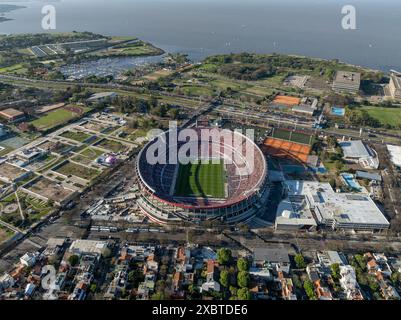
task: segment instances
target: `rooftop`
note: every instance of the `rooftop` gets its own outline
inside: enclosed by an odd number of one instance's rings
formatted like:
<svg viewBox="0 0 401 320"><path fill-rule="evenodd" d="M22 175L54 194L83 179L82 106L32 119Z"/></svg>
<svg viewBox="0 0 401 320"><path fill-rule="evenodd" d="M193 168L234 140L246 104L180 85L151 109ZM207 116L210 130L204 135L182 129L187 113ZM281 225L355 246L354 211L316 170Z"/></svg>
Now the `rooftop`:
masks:
<svg viewBox="0 0 401 320"><path fill-rule="evenodd" d="M28 171L19 167L6 162L5 162L1 164L0 165L0 177L6 178L7 179L13 181L28 173Z"/></svg>
<svg viewBox="0 0 401 320"><path fill-rule="evenodd" d="M375 181L382 181L382 178L380 174L372 173L361 171L357 171L356 173L356 177L358 178L370 180Z"/></svg>
<svg viewBox="0 0 401 320"><path fill-rule="evenodd" d="M70 251L77 253L91 253L102 254L103 250L107 248L107 242L102 241L86 240L76 240L71 244L70 249Z"/></svg>
<svg viewBox="0 0 401 320"><path fill-rule="evenodd" d="M348 141L340 142L339 144L344 152L344 156L347 158L365 158L372 157L371 153L369 151L365 145L361 140L354 140L352 141Z"/></svg>
<svg viewBox="0 0 401 320"><path fill-rule="evenodd" d="M295 106L291 109L295 112L299 112L306 113L313 115L313 114L316 110L317 109L309 105L298 105L296 106Z"/></svg>
<svg viewBox="0 0 401 320"><path fill-rule="evenodd" d="M389 145L387 145L387 148L391 156L391 159L394 165L400 167L401 167L401 146Z"/></svg>
<svg viewBox="0 0 401 320"><path fill-rule="evenodd" d="M43 153L43 150L36 148L32 148L28 149L23 149L19 150L16 154L17 156L24 159L29 160Z"/></svg>
<svg viewBox="0 0 401 320"><path fill-rule="evenodd" d="M349 193L336 193L329 183L323 183L312 181L300 181L290 180L285 182L289 195L304 195L308 198L309 204L313 207L317 217L322 222L335 220L338 224L355 226L356 225L383 226L389 226L389 223L378 207L368 195L364 195Z"/></svg>
<svg viewBox="0 0 401 320"><path fill-rule="evenodd" d="M24 113L18 110L11 108L10 108L0 111L0 115L5 117L8 118L14 118L19 117L24 115Z"/></svg>
<svg viewBox="0 0 401 320"><path fill-rule="evenodd" d="M302 226L306 225L311 226L317 226L316 222L310 209L307 202L305 197L290 197L280 203L277 209L276 220L276 225L283 225Z"/></svg>
<svg viewBox="0 0 401 320"><path fill-rule="evenodd" d="M89 101L93 101L110 97L112 97L116 96L116 93L114 92L102 92L100 93L96 93L91 96L88 100Z"/></svg>
<svg viewBox="0 0 401 320"><path fill-rule="evenodd" d="M342 71L338 71L335 78L335 83L343 84L348 85L359 85L361 81L361 74L359 73Z"/></svg>
<svg viewBox="0 0 401 320"><path fill-rule="evenodd" d="M401 88L401 76L400 74L392 73L391 76L392 81L393 79L394 84L396 87L396 88L400 90Z"/></svg>

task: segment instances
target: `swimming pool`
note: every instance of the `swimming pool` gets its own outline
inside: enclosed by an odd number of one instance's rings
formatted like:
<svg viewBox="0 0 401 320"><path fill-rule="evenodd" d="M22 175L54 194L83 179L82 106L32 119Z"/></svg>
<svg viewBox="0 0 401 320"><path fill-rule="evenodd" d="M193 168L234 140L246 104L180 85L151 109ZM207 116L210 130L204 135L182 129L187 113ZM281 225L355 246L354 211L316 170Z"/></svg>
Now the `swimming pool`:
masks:
<svg viewBox="0 0 401 320"><path fill-rule="evenodd" d="M336 107L332 107L331 110L331 114L335 116L345 116L345 108Z"/></svg>
<svg viewBox="0 0 401 320"><path fill-rule="evenodd" d="M363 190L363 189L359 183L355 180L354 175L347 173L342 173L341 176L345 184L349 187L360 192Z"/></svg>

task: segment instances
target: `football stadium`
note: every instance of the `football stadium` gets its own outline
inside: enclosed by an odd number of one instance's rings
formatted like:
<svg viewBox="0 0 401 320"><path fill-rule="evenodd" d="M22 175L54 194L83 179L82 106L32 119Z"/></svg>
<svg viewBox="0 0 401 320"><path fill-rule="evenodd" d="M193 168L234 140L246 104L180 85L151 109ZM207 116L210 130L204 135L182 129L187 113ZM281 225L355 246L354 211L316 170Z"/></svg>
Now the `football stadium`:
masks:
<svg viewBox="0 0 401 320"><path fill-rule="evenodd" d="M198 223L206 221L214 221L231 224L245 221L253 217L263 206L267 200L269 195L267 167L266 159L260 149L252 140L238 132L223 130L229 132L236 144L228 143L221 129L212 129L218 133L218 138L203 135L202 130L210 130L210 128L195 128L194 131L198 139L190 142L180 142L170 138L172 130L154 138L143 148L138 157L136 165L136 172L139 184L140 196L137 202L142 212L153 222L160 224L165 224L177 222L189 222ZM171 161L169 152L172 148L176 150L189 145L197 151L198 156L191 158L189 163L183 163ZM159 163L150 165L147 155L161 139L167 147L157 151L157 157L162 156L161 151L167 160L165 164ZM205 154L214 156L205 158Z"/></svg>

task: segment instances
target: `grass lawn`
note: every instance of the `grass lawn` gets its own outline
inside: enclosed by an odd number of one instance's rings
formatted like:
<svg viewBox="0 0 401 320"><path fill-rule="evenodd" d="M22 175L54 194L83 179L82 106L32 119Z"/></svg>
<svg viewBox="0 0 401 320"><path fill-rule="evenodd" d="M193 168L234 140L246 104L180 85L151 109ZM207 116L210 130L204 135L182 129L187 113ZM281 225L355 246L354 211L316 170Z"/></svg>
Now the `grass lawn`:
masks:
<svg viewBox="0 0 401 320"><path fill-rule="evenodd" d="M272 94L273 90L274 89L258 86L254 86L249 88L248 88L244 91L247 93L248 93L260 96L264 96Z"/></svg>
<svg viewBox="0 0 401 320"><path fill-rule="evenodd" d="M312 136L312 139L310 138L311 136L301 133L288 131L288 130L275 129L272 136L275 138L294 142L303 144L312 145L314 145L313 144L315 140Z"/></svg>
<svg viewBox="0 0 401 320"><path fill-rule="evenodd" d="M53 111L38 119L31 122L38 130L42 131L46 130L51 129L58 126L71 120L79 117L79 114L74 112L63 109L60 109Z"/></svg>
<svg viewBox="0 0 401 320"><path fill-rule="evenodd" d="M114 152L114 153L123 152L127 151L127 147L123 144L117 141L107 139L103 139L98 143L94 146L102 148L106 150Z"/></svg>
<svg viewBox="0 0 401 320"><path fill-rule="evenodd" d="M172 74L174 72L170 70L166 70L162 69L163 70L158 70L143 77L144 79L152 81L155 81L161 78L166 77Z"/></svg>
<svg viewBox="0 0 401 320"><path fill-rule="evenodd" d="M182 88L181 86L181 91L183 91L185 95L190 96L213 96L214 93L212 89L208 87L198 86L183 86Z"/></svg>
<svg viewBox="0 0 401 320"><path fill-rule="evenodd" d="M118 44L118 45L112 48L109 48L105 50L101 50L94 53L94 55L101 57L111 56L115 55L136 56L141 56L161 54L162 52L157 48L147 43L139 41L140 42Z"/></svg>
<svg viewBox="0 0 401 320"><path fill-rule="evenodd" d="M80 142L83 142L92 136L82 131L67 131L63 133L60 136L65 138Z"/></svg>
<svg viewBox="0 0 401 320"><path fill-rule="evenodd" d="M218 198L225 198L225 180L226 180L223 160L218 165L211 162L207 163L201 163L200 161L186 165L180 165L176 185L175 196L189 197Z"/></svg>
<svg viewBox="0 0 401 320"><path fill-rule="evenodd" d="M138 138L147 137L148 131L149 130L139 129L138 129L133 132L134 133L129 134L127 138L131 141L135 141Z"/></svg>
<svg viewBox="0 0 401 320"><path fill-rule="evenodd" d="M101 173L97 170L79 165L68 161L56 169L54 170L57 172L68 177L69 176L75 176L89 181L95 178L96 176L100 174Z"/></svg>
<svg viewBox="0 0 401 320"><path fill-rule="evenodd" d="M12 194L5 198L0 201L0 206L2 209L10 205L14 205L16 209L15 211L1 214L0 219L15 226L24 229L37 222L41 219L49 214L54 208L45 201L29 196L22 192L18 191L18 196L23 208L25 219L24 223L22 223L22 218L19 211L17 204L15 193Z"/></svg>
<svg viewBox="0 0 401 320"><path fill-rule="evenodd" d="M397 126L401 125L401 108L391 108L379 107L369 106L365 106L361 108L361 109L366 111L370 116L376 119L381 122L382 125L386 125Z"/></svg>
<svg viewBox="0 0 401 320"><path fill-rule="evenodd" d="M10 237L14 235L14 233L12 231L1 226L0 227L0 243L1 243L6 240L10 238Z"/></svg>
<svg viewBox="0 0 401 320"><path fill-rule="evenodd" d="M26 68L21 64L16 64L8 67L0 68L0 73L7 73L20 74L24 74L29 70Z"/></svg>
<svg viewBox="0 0 401 320"><path fill-rule="evenodd" d="M238 91L247 87L247 85L239 84L241 83L229 80L228 80L217 79L215 80L210 81L210 84L216 87L221 90L227 90L227 88L230 88Z"/></svg>
<svg viewBox="0 0 401 320"><path fill-rule="evenodd" d="M92 163L92 160L86 157L79 154L71 158L71 160L80 164L88 166Z"/></svg>
<svg viewBox="0 0 401 320"><path fill-rule="evenodd" d="M105 153L103 152L105 151L94 148L89 147L81 152L80 154L85 157L90 158L88 159L94 160L96 159L103 154Z"/></svg>

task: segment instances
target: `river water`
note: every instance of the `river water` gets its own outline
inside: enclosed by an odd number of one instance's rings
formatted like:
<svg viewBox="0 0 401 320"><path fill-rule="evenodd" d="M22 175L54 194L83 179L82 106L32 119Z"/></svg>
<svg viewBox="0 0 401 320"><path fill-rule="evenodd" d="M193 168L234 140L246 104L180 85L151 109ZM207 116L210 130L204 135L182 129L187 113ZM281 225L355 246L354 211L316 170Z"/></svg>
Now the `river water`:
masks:
<svg viewBox="0 0 401 320"><path fill-rule="evenodd" d="M14 33L43 32L41 25L41 8L46 4L54 4L57 14L57 31L90 31L110 35L135 36L159 46L169 52L187 52L193 60L199 60L211 54L250 51L248 52L269 53L273 52L303 55L330 59L337 58L345 62L385 70L401 68L401 1L397 0L231 0L81 0L39 1L0 1L2 3L15 4L27 7L5 14L14 20L0 23L0 33ZM356 7L357 30L344 30L341 25L341 9L346 3Z"/></svg>

